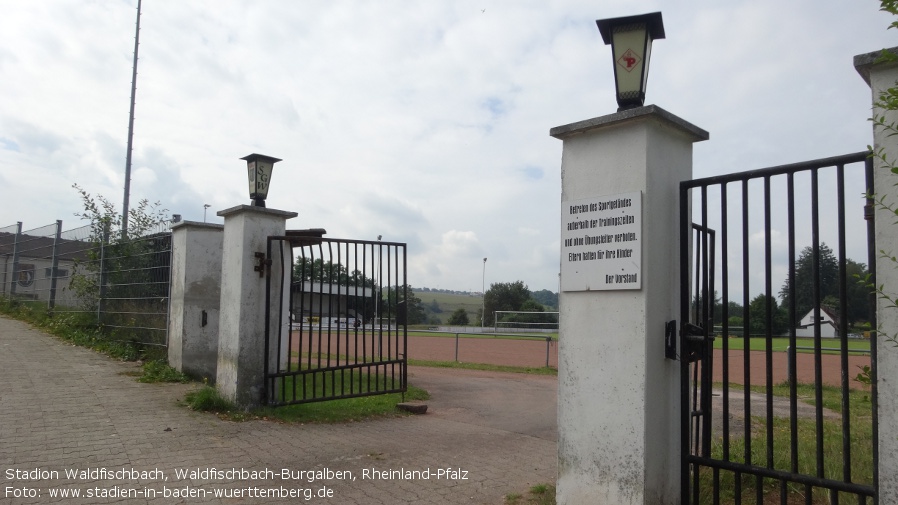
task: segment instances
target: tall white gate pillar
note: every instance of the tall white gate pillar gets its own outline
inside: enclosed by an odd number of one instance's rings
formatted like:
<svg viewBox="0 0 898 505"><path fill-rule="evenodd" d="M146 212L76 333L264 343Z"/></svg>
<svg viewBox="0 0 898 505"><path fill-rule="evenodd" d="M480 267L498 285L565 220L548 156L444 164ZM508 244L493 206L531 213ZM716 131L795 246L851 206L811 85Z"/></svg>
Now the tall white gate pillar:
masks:
<svg viewBox="0 0 898 505"><path fill-rule="evenodd" d="M176 369L197 378L206 378L215 381L217 367L222 248L222 225L185 221L172 226L172 255L168 355L169 364Z"/></svg>
<svg viewBox="0 0 898 505"><path fill-rule="evenodd" d="M296 217L298 213L246 205L242 205L218 212L224 219L222 266L217 373L217 387L222 396L244 408L258 406L262 399L264 390L265 342L265 278L254 268L261 263L256 253L267 253L267 237L272 236L284 236L287 219Z"/></svg>
<svg viewBox="0 0 898 505"><path fill-rule="evenodd" d="M664 359L664 322L678 318L678 182L692 178L692 143L708 139L708 133L656 106L650 105L551 129L550 135L563 140L562 169L562 226L558 406L558 475L557 492L558 504L672 504L679 503L679 363Z"/></svg>
<svg viewBox="0 0 898 505"><path fill-rule="evenodd" d="M877 382L878 414L878 504L898 503L898 348L890 338L898 337L898 309L891 307L889 301L877 298L877 321L880 331L877 342ZM898 227L895 223L895 213L878 207L874 214L876 259L876 284L883 287L891 298L898 298L898 264L889 258L898 255ZM898 111L885 111L877 105L881 93L887 89L898 86L898 61L879 62L880 51L872 53L857 56L853 59L855 67L872 89L874 118L884 118L885 124L898 125ZM874 189L878 201L882 199L890 205L898 207L898 174L893 174L881 159L876 159L874 166ZM892 167L898 165L898 138L888 129L873 123L874 150L881 153ZM898 55L898 47L887 50ZM878 253L883 250L887 255Z"/></svg>

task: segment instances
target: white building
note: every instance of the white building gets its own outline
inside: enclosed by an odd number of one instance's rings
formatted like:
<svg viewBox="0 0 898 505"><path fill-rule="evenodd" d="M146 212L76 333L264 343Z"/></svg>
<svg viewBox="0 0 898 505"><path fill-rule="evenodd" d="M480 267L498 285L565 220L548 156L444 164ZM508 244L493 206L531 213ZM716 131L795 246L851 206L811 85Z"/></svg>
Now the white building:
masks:
<svg viewBox="0 0 898 505"><path fill-rule="evenodd" d="M820 327L820 334L822 338L835 338L839 336L838 317L825 306L821 306L819 319ZM800 321L796 329L796 337L814 337L815 327L815 310L811 309Z"/></svg>

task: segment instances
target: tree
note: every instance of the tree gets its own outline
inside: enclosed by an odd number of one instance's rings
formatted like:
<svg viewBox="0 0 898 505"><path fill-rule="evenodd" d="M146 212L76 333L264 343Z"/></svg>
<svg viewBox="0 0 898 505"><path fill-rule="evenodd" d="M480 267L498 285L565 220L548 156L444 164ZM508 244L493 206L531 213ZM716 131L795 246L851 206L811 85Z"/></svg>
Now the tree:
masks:
<svg viewBox="0 0 898 505"><path fill-rule="evenodd" d="M543 290L536 291L531 294L532 298L541 304L549 308L557 310L558 306L558 294L548 290L542 289Z"/></svg>
<svg viewBox="0 0 898 505"><path fill-rule="evenodd" d="M166 229L168 224L168 211L156 203L143 199L128 211L130 225L125 233L121 230L122 217L114 204L102 196L93 196L75 183L72 187L78 192L82 201L83 211L74 215L89 222L90 235L87 241L93 245L74 264L68 288L74 295L83 310L97 311L103 323L110 327L128 327L121 335L127 339L152 338L153 329L165 325L165 303L169 293L168 272L170 264L171 237Z"/></svg>
<svg viewBox="0 0 898 505"><path fill-rule="evenodd" d="M527 314L521 313L509 314L500 320L506 322L529 323L520 325L519 327L541 327L546 324L554 324L558 322L556 314L546 314L546 308L532 297L524 302L518 310L522 311L531 312Z"/></svg>
<svg viewBox="0 0 898 505"><path fill-rule="evenodd" d="M718 293L715 289L713 296L713 300L714 304L713 307L704 307L704 301L701 294L697 294L693 299L691 310L694 317L703 318L702 309L713 310L713 324L717 325L722 323L722 304Z"/></svg>
<svg viewBox="0 0 898 505"><path fill-rule="evenodd" d="M814 307L814 285L815 279L813 250L812 246L807 246L801 252L795 264L794 281L790 274L779 292L783 307L789 308L794 302L796 316L796 320L791 323L795 324ZM838 278L839 269L838 262L832 251L825 243L821 243L819 247L818 272L820 301L829 296L838 296L839 285ZM791 289L794 283L795 300L791 299Z"/></svg>
<svg viewBox="0 0 898 505"><path fill-rule="evenodd" d="M495 311L514 310L521 310L522 305L530 298L530 292L526 285L521 281L517 281L512 283L493 283L484 295L484 302L486 313L484 319L484 325L489 326L495 324Z"/></svg>
<svg viewBox="0 0 898 505"><path fill-rule="evenodd" d="M293 271L293 280L298 281L302 280L315 282L325 284L331 284L349 286L367 287L372 288L376 286L374 280L367 277L357 270L350 273L344 265L330 261L325 262L322 258L313 259L308 257L300 257L295 260Z"/></svg>
<svg viewBox="0 0 898 505"><path fill-rule="evenodd" d="M866 278L867 272L866 265L846 258L845 265L846 275L847 313L844 319L849 325L869 319L869 289L855 280ZM833 252L824 242L820 244L818 261L820 297L821 303L839 316L840 325L843 319L840 308L839 289L840 291L839 263ZM795 265L795 320L791 324L797 324L801 318L814 308L814 294L813 249L809 246L803 249ZM787 311L792 302L790 295L791 279L787 278L779 293L782 303L783 310Z"/></svg>
<svg viewBox="0 0 898 505"><path fill-rule="evenodd" d="M383 314L395 314L398 322L408 324L421 324L427 322L427 317L423 302L415 295L412 287L408 285L387 288L384 293L385 297L382 301L380 307L384 310Z"/></svg>
<svg viewBox="0 0 898 505"><path fill-rule="evenodd" d="M870 321L870 289L857 280L867 278L868 272L866 264L847 259L846 262L846 269L848 304L847 322L851 325L855 325L857 323Z"/></svg>
<svg viewBox="0 0 898 505"><path fill-rule="evenodd" d="M744 309L742 305L737 302L729 301L727 305L728 309L728 317L737 317L742 318Z"/></svg>
<svg viewBox="0 0 898 505"><path fill-rule="evenodd" d="M102 195L93 196L77 184L73 184L73 188L79 193L84 211L74 215L89 222L90 234L88 241L95 246L87 250L85 258L77 260L74 265L69 287L74 293L83 309L94 310L101 304L103 297L123 301L139 295L131 291L151 282L157 257L154 253L159 247L156 240L141 240L156 232L161 231L168 222L167 209L161 208L159 202L151 203L145 199L140 200L137 206L129 209L129 227L126 233L121 231L122 216L117 210L116 206ZM157 290L147 294L140 293L140 298L166 297L167 285L161 291ZM156 283L159 288L162 283Z"/></svg>
<svg viewBox="0 0 898 505"><path fill-rule="evenodd" d="M770 297L769 301L770 303L771 325L768 332L768 323L767 319L768 313L767 305L768 303L768 298L765 294L760 294L753 299L749 305L750 324L749 333L752 335L767 335L774 336L781 335L787 332L789 327L787 314L778 305L775 297Z"/></svg>
<svg viewBox="0 0 898 505"><path fill-rule="evenodd" d="M467 326L470 323L468 315L465 309L460 307L453 312L448 319L448 323L451 325Z"/></svg>

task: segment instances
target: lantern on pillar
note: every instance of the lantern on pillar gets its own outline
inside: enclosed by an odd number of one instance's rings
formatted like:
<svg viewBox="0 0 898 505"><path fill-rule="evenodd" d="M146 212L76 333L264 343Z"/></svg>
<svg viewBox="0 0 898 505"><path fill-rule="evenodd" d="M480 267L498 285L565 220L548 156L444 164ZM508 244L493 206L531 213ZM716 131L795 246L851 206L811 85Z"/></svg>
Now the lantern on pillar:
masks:
<svg viewBox="0 0 898 505"><path fill-rule="evenodd" d="M661 12L647 14L606 19L596 21L604 42L612 46L617 101L619 106L618 111L639 107L644 103L652 40L665 38Z"/></svg>
<svg viewBox="0 0 898 505"><path fill-rule="evenodd" d="M283 161L280 159L254 153L240 159L247 161L248 179L250 197L252 201L251 205L261 207L265 207L265 200L267 197L272 174L273 166L276 162Z"/></svg>

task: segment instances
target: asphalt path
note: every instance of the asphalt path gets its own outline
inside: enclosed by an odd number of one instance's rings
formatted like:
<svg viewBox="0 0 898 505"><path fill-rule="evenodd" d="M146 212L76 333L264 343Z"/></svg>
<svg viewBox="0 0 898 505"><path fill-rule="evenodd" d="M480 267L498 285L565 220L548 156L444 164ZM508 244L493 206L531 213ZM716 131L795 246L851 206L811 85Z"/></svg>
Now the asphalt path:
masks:
<svg viewBox="0 0 898 505"><path fill-rule="evenodd" d="M452 421L498 429L551 441L557 441L557 377L540 375L425 367L409 367L409 383L427 390L432 396L427 402L429 415Z"/></svg>

